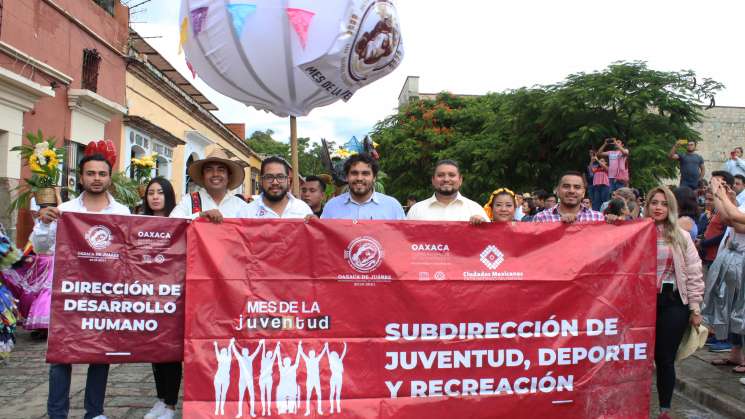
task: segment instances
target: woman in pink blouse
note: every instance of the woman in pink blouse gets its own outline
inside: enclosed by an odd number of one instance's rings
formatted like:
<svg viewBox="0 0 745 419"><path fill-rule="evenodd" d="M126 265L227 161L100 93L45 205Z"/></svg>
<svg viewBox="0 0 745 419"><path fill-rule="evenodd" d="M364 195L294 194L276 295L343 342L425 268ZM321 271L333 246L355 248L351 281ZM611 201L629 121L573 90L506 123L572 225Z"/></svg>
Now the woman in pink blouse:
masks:
<svg viewBox="0 0 745 419"><path fill-rule="evenodd" d="M685 331L690 324L697 326L701 324L700 304L703 299L704 285L701 261L695 246L689 234L680 228L677 223L677 203L673 194L667 187L661 186L651 190L647 196L646 215L654 220L657 230L657 282L658 288L655 351L655 360L657 376L657 386L660 409L659 419L668 419L675 382L675 370L674 363L677 351Z"/></svg>

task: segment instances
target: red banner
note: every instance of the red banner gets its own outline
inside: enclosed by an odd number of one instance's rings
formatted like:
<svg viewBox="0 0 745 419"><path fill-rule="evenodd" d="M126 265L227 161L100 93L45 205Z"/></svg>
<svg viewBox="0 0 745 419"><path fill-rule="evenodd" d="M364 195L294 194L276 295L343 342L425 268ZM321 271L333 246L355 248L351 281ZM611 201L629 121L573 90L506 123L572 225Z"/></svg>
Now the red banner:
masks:
<svg viewBox="0 0 745 419"><path fill-rule="evenodd" d="M48 342L47 361L57 363L111 363L180 361L183 353L183 311L187 220L155 217L65 213L58 223L50 326Z"/></svg>
<svg viewBox="0 0 745 419"><path fill-rule="evenodd" d="M547 418L648 417L655 323L655 229L649 220L621 225L499 224L472 226L462 223L381 222L228 220L221 226L198 221L189 228L184 360L185 364L184 417L195 418L256 414L267 415L338 415L342 417L525 417Z"/></svg>

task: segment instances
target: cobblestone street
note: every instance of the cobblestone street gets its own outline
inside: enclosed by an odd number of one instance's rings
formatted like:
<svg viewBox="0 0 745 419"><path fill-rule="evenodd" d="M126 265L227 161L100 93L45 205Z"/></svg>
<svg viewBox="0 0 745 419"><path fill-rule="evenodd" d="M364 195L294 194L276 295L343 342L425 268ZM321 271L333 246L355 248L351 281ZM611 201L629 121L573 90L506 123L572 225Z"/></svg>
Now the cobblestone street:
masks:
<svg viewBox="0 0 745 419"><path fill-rule="evenodd" d="M0 395L0 419L40 419L46 417L46 403L48 391L48 367L44 360L45 354L46 342L33 340L26 331L19 329L17 334L18 342L7 363L0 366L0 375L6 383ZM155 401L155 391L150 364L120 364L111 366L107 390L105 414L111 419L142 418ZM677 393L673 402L674 417L684 419L720 419L738 416L724 416L713 413L698 403ZM84 413L83 408L83 396L86 374L86 366L73 366L70 418L82 418ZM650 418L655 418L657 410L656 394L653 390L652 397ZM740 391L734 377L722 371L722 379L728 379L734 386L734 391ZM711 367L709 371L715 374L722 370ZM181 418L180 411L176 417Z"/></svg>

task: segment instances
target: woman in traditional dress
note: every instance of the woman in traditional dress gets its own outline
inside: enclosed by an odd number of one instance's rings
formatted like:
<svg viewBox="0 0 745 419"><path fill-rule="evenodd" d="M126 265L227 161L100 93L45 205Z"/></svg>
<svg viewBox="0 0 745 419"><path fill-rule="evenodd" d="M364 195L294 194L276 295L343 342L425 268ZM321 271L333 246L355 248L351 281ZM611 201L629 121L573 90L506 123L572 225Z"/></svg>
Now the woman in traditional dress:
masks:
<svg viewBox="0 0 745 419"><path fill-rule="evenodd" d="M53 250L49 252L36 252L29 242L24 251L23 263L14 269L9 269L3 272L8 286L19 300L18 306L19 312L23 319L23 327L31 332L31 337L37 339L45 339L48 331L51 306L52 283L54 267L54 257ZM30 207L32 215L38 214L39 208L32 199ZM42 222L34 216L34 223Z"/></svg>
<svg viewBox="0 0 745 419"><path fill-rule="evenodd" d="M15 344L15 333L16 319L18 315L16 302L10 290L4 284L0 275L0 365L8 357ZM15 246L10 239L5 233L4 228L0 224L0 272L10 268L21 259L22 253Z"/></svg>

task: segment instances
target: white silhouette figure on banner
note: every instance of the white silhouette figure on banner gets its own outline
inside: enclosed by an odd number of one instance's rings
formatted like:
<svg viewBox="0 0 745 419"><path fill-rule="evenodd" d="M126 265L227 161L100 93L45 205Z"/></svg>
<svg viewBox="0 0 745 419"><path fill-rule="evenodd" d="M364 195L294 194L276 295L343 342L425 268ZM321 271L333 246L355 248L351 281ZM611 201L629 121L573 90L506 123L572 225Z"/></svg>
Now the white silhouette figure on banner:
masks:
<svg viewBox="0 0 745 419"><path fill-rule="evenodd" d="M317 395L317 411L319 415L323 415L322 408L322 398L320 380L320 361L324 355L328 352L328 344L326 343L322 352L317 357L314 350L310 350L307 356L302 352L302 347L298 347L298 352L303 359L305 363L307 375L306 380L306 407L305 416L310 415L310 400L313 390L315 390Z"/></svg>
<svg viewBox="0 0 745 419"><path fill-rule="evenodd" d="M219 409L219 414L224 416L224 410L227 394L228 387L230 383L230 369L232 357L231 358L230 350L234 350L235 339L232 338L227 348L219 349L217 341L214 341L214 347L217 364L217 369L214 377L215 399L215 411L214 415L218 415L218 407Z"/></svg>
<svg viewBox="0 0 745 419"><path fill-rule="evenodd" d="M330 381L330 413L334 414L334 400L336 400L336 409L337 413L340 413L340 404L344 366L343 368L343 360L346 354L347 346L344 341L344 349L341 356L335 351L332 351L328 353L329 367L331 372ZM327 342L324 349L328 350L328 344Z"/></svg>
<svg viewBox="0 0 745 419"><path fill-rule="evenodd" d="M280 358L278 349L277 362L280 374L280 378L277 390L277 396L276 401L279 414L288 413L297 413L300 393L300 389L297 383L297 371L301 354L302 342L299 342L296 358L294 364L291 363L291 357Z"/></svg>
<svg viewBox="0 0 745 419"><path fill-rule="evenodd" d="M249 355L249 351L247 347L244 347L240 354L234 345L232 349L234 356L238 362L240 375L239 376L239 396L238 413L235 418L242 418L242 409L244 396L246 389L248 389L250 401L250 415L255 418L254 401L255 403L253 368L253 362L259 351L259 349L265 345L265 342L262 338L257 346L253 354Z"/></svg>
<svg viewBox="0 0 745 419"><path fill-rule="evenodd" d="M274 360L279 354L280 343L278 341L274 351L266 352L266 345L263 345L259 380L260 392L262 407L262 415L271 415L271 408L273 380L273 364Z"/></svg>

